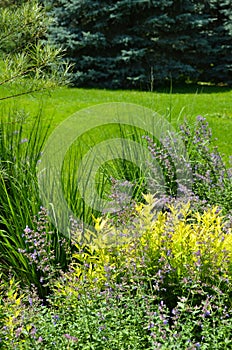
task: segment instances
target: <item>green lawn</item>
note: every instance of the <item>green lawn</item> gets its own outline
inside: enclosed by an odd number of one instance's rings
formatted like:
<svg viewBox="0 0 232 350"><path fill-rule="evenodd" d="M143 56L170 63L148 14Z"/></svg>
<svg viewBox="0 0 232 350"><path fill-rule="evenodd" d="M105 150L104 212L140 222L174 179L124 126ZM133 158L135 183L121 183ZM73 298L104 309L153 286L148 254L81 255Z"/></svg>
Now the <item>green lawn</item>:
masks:
<svg viewBox="0 0 232 350"><path fill-rule="evenodd" d="M0 101L1 110L5 113L6 109L15 107L26 110L34 115L42 108L42 114L44 119L52 119L52 123L54 127L71 115L80 109L97 104L108 102L128 102L142 105L152 109L164 116L175 126L186 118L191 124L199 114L207 118L209 124L213 131L213 137L218 139L216 143L227 161L232 152L232 144L231 140L232 130L232 90L224 87L199 86L189 86L182 88L173 88L172 92L164 89L154 92L124 91L119 90L115 91L94 89L70 88L60 88L49 94L43 95L26 96ZM3 96L8 92L1 87L0 96Z"/></svg>

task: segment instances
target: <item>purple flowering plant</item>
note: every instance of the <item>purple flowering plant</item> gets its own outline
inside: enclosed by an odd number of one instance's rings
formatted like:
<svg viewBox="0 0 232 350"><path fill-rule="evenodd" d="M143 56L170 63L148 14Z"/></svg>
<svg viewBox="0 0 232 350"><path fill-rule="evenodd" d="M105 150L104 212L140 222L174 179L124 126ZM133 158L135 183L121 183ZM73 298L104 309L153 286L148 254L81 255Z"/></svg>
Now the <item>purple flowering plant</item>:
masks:
<svg viewBox="0 0 232 350"><path fill-rule="evenodd" d="M160 188L159 181L156 181L156 169L151 168L151 183L153 183L153 193L165 192L164 200L168 202L172 202L176 201L177 188L184 193L186 199L192 202L198 210L212 205L216 205L227 214L231 211L232 205L232 171L225 163L216 146L213 145L212 132L206 119L202 116L198 116L195 123L194 127L190 127L186 121L182 126L181 124L179 133L187 151L188 157L185 166L191 168L193 180L191 184L192 189L190 190L179 184L176 175L175 163L178 161L175 149L175 138L171 135L160 142L154 142L148 135L145 138L149 150L161 167L165 178L164 188Z"/></svg>

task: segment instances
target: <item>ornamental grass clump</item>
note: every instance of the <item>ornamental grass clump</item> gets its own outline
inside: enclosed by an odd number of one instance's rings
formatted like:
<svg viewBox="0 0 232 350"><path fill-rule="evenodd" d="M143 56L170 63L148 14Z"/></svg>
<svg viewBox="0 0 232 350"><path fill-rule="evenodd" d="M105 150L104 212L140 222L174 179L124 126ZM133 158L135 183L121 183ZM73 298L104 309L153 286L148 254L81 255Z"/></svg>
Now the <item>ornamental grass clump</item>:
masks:
<svg viewBox="0 0 232 350"><path fill-rule="evenodd" d="M14 117L2 118L0 121L0 238L1 242L0 257L0 267L2 272L7 276L10 268L16 273L18 277L25 280L25 271L30 269L26 260L21 258L18 249L24 245L24 240L22 236L23 231L27 225L33 228L33 217L39 211L40 205L36 173L36 169L37 163L40 159L48 129L42 128L41 117L39 115L35 121L29 122L29 116L22 112L18 112ZM29 275L27 280L31 281ZM27 138L24 137L27 133Z"/></svg>
<svg viewBox="0 0 232 350"><path fill-rule="evenodd" d="M1 243L0 256L0 267L2 275L7 280L10 271L15 276L22 286L25 285L29 286L32 284L36 286L41 297L45 297L49 291L48 285L56 271L67 266L69 258L68 239L65 240L63 236L54 228L45 209L41 207L41 202L37 177L37 165L40 161L42 153L48 133L50 127L49 123L44 126L41 115L37 115L36 119L32 120L31 116L22 111L18 111L6 118L0 118L0 239Z"/></svg>

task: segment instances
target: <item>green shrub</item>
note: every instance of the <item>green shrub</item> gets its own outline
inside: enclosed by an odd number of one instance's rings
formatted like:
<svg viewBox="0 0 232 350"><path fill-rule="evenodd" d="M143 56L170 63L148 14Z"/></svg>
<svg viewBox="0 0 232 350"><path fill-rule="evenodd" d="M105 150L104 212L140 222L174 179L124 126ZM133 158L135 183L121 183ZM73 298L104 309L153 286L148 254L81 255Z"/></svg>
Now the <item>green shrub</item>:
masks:
<svg viewBox="0 0 232 350"><path fill-rule="evenodd" d="M150 194L144 197L148 203L137 206L137 216L132 220L134 224L116 228L109 219L96 219L95 228L95 244L86 246L75 243L76 248L69 271L61 273L60 277L53 282L52 293L47 299L47 305L42 304L35 292L21 289L14 279L1 286L1 323L0 336L3 346L8 349L53 349L56 345L61 349L145 349L205 349L212 348L217 349L230 348L232 344L230 335L232 330L231 320L232 312L231 298L232 288L231 270L232 250L231 229L224 224L222 214L215 208L191 216L189 204L170 208L170 212L154 212L154 199ZM124 241L114 246L106 246L108 236L114 234L119 236L124 231Z"/></svg>

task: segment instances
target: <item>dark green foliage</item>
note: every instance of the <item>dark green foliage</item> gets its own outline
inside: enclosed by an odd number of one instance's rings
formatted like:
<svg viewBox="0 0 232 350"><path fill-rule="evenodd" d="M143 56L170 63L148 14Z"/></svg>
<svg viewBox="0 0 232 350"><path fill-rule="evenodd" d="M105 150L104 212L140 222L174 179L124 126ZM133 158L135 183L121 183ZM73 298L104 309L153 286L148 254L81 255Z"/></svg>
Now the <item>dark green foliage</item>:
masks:
<svg viewBox="0 0 232 350"><path fill-rule="evenodd" d="M193 0L183 1L164 0L152 1L143 0L99 1L59 0L55 1L47 0L48 9L56 19L50 31L50 41L64 45L66 50L66 55L75 65L73 80L75 85L92 87L97 86L109 88L138 88L151 89L160 84L170 80L179 82L203 80L218 83L231 83L231 42L232 32L231 21L232 11L229 0L220 1L214 0L201 2Z"/></svg>
<svg viewBox="0 0 232 350"><path fill-rule="evenodd" d="M24 0L1 0L0 7L1 8L10 7L8 6L17 5L15 6L20 5L24 2L26 1Z"/></svg>

